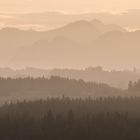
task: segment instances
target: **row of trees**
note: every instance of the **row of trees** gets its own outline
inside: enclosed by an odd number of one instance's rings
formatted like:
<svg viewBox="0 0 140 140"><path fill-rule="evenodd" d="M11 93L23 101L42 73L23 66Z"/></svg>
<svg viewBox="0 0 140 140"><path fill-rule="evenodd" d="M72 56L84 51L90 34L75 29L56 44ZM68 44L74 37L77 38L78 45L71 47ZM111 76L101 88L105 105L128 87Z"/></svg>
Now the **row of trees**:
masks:
<svg viewBox="0 0 140 140"><path fill-rule="evenodd" d="M0 108L0 138L3 140L67 140L107 140L140 140L140 111L138 107L140 104L140 98L106 98L90 99L92 98L84 99L73 99L64 97L62 98L48 98L47 100L31 101L26 101L14 103L6 104Z"/></svg>
<svg viewBox="0 0 140 140"><path fill-rule="evenodd" d="M72 110L74 112L75 116L81 116L89 114L90 116L99 114L100 113L115 112L122 113L127 113L132 117L136 117L134 118L140 117L140 108L139 110L140 102L140 97L124 97L126 98L118 97L110 97L104 98L102 97L94 99L95 98L89 98L91 97L85 99L79 98L71 98L63 96L64 97L50 98L33 101L28 101L24 100L24 101L15 101L8 103L10 102L5 103L1 108L0 106L0 115L3 114L11 114L15 113L24 114L29 113L31 116L36 117L40 117L44 115L44 113L49 112L47 111L52 110L55 115L60 114L64 116L66 116L67 112L70 110Z"/></svg>
<svg viewBox="0 0 140 140"><path fill-rule="evenodd" d="M140 80L134 82L130 81L128 85L128 90L131 91L140 91Z"/></svg>

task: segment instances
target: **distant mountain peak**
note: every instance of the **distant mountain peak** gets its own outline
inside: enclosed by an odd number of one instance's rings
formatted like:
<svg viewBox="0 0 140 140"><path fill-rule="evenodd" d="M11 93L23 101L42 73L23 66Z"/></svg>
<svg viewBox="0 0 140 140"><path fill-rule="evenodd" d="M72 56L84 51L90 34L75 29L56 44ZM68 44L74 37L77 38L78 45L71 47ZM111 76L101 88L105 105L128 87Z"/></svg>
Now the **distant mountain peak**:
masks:
<svg viewBox="0 0 140 140"><path fill-rule="evenodd" d="M94 19L89 22L92 23L92 25L100 25L104 26L104 23L97 19Z"/></svg>
<svg viewBox="0 0 140 140"><path fill-rule="evenodd" d="M94 19L91 21L90 22L95 28L104 33L104 32L117 31L126 32L126 30L120 26L115 24L105 24L99 20L98 19Z"/></svg>
<svg viewBox="0 0 140 140"><path fill-rule="evenodd" d="M68 27L76 27L74 28L83 27L89 27L90 26L91 28L92 24L91 23L85 20L78 20L78 21L70 23L71 24L65 25Z"/></svg>

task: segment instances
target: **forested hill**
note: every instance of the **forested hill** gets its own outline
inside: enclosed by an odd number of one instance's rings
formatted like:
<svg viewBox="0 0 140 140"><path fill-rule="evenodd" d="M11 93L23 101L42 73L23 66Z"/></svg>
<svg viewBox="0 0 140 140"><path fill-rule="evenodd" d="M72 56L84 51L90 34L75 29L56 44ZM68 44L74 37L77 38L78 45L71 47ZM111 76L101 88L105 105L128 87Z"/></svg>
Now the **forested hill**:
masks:
<svg viewBox="0 0 140 140"><path fill-rule="evenodd" d="M41 78L29 78L31 77L25 78L19 78L15 79L9 78L0 78L0 96L7 97L27 97L25 96L38 97L57 96L76 96L74 97L82 96L80 97L89 96L94 96L92 97L101 96L117 96L122 94L122 90L108 86L107 84L98 83L90 82L85 82L82 80L78 80L63 78L52 76L52 77L48 79L43 77Z"/></svg>
<svg viewBox="0 0 140 140"><path fill-rule="evenodd" d="M46 100L31 101L27 102L26 101L19 103L11 103L0 107L0 138L3 140L36 140L94 140L139 140L140 138L140 111L138 107L140 104L140 98L101 98L94 100L90 98L84 99L72 99L64 97L62 98L49 98Z"/></svg>
<svg viewBox="0 0 140 140"><path fill-rule="evenodd" d="M81 69L68 69L70 68L64 69L57 68L51 69L42 69L38 68L28 67L24 69L16 69L16 70L9 68L0 68L0 77L6 78L10 77L11 78L20 78L31 77L35 78L42 77L48 78L52 76L57 76L67 78L74 79L78 80L81 79L87 82L94 82L105 83L113 87L125 89L127 89L129 81L138 81L136 80L140 79L140 73L139 69L134 68L132 72L132 70L106 70L101 66L97 66L93 67L89 67Z"/></svg>
<svg viewBox="0 0 140 140"><path fill-rule="evenodd" d="M28 113L30 116L37 117L43 116L46 115L50 110L54 115L55 116L60 115L62 116L66 116L69 111L72 110L75 115L75 117L77 117L89 115L89 116L106 113L123 113L128 115L132 117L132 116L136 118L136 117L140 117L140 111L138 106L140 106L140 97L101 97L94 99L90 97L88 97L83 99L79 97L80 98L73 98L62 96L64 97L49 97L45 99L41 99L34 101L27 101L27 100L15 102L6 103L2 106L0 108L0 116L6 114L7 116L7 113L12 115L16 114L23 115Z"/></svg>

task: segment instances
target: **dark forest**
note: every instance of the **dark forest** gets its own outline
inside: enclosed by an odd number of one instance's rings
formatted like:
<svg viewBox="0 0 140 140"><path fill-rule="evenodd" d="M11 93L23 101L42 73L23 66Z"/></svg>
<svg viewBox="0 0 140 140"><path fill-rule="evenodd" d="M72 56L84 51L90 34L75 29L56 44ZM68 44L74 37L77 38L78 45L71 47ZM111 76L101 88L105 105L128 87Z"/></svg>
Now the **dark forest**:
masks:
<svg viewBox="0 0 140 140"><path fill-rule="evenodd" d="M31 93L32 95L41 93L45 94L44 99L30 100L27 97L23 100L13 100L5 102L0 108L0 138L3 140L67 140L107 140L140 140L140 97L135 97L134 93L139 93L140 89L140 81L128 83L128 89L124 90L119 89L111 87L106 84L97 83L89 82L85 82L82 80L78 80L56 77L51 77L49 80L43 77L34 79L29 77L27 78L20 78L16 79L6 78L0 78L0 93L4 94L0 96L12 96L14 95L19 96ZM127 95L128 93L132 96L117 96L122 94ZM100 96L104 94L109 96ZM49 97L48 95L53 95ZM86 95L88 96L81 96Z"/></svg>

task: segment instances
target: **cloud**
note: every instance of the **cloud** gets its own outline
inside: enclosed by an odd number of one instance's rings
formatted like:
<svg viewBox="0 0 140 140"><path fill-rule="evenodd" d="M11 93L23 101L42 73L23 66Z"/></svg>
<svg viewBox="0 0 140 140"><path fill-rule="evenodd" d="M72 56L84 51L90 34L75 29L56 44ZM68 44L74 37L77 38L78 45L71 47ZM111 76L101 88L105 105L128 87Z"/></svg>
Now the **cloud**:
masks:
<svg viewBox="0 0 140 140"><path fill-rule="evenodd" d="M3 19L13 19L14 17L10 15L8 15L0 14L0 18Z"/></svg>

